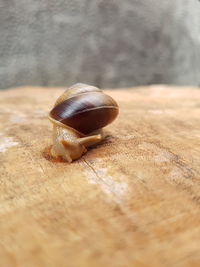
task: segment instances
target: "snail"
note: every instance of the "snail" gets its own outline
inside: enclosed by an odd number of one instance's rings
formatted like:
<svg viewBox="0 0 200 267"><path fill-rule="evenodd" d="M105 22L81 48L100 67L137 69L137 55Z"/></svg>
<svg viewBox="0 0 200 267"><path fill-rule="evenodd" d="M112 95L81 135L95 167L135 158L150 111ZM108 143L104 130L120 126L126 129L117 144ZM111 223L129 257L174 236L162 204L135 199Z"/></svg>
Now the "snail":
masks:
<svg viewBox="0 0 200 267"><path fill-rule="evenodd" d="M70 163L74 160L80 158L87 150L87 148L102 141L105 136L102 128L111 123L118 115L118 105L111 97L107 95L100 89L96 87L81 83L77 83L66 90L56 101L54 106L50 112L48 118L53 124L53 145L51 149L51 153L53 157L58 158L60 157L64 160Z"/></svg>

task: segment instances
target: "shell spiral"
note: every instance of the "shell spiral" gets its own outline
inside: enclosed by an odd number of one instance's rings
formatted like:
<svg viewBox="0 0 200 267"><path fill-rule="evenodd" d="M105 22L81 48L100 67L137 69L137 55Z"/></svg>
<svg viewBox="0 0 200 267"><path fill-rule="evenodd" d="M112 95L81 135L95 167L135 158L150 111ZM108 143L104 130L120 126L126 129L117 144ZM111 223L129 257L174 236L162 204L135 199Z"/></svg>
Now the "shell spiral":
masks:
<svg viewBox="0 0 200 267"><path fill-rule="evenodd" d="M54 107L49 113L49 117L55 121L60 123L65 127L69 127L74 129L83 135L87 135L96 130L104 127L112 122L117 116L119 111L118 106L113 98L103 93L103 91L96 87L84 84L76 84L66 90L57 100Z"/></svg>

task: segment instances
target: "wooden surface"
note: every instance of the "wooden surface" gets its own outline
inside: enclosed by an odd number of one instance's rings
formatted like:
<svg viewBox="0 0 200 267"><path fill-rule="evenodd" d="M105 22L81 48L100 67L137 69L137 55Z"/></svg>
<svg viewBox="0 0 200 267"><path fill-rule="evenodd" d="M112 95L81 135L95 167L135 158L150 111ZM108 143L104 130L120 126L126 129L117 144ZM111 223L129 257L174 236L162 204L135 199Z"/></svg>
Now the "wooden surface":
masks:
<svg viewBox="0 0 200 267"><path fill-rule="evenodd" d="M0 92L0 267L15 266L59 267L132 266L200 266L200 90L189 88L169 88L162 86L153 86L107 92L117 100L120 106L120 114L117 120L106 129L108 135L104 142L92 149L79 160L71 164L52 162L48 154L48 148L51 143L51 124L45 116L63 89L31 88L20 88Z"/></svg>

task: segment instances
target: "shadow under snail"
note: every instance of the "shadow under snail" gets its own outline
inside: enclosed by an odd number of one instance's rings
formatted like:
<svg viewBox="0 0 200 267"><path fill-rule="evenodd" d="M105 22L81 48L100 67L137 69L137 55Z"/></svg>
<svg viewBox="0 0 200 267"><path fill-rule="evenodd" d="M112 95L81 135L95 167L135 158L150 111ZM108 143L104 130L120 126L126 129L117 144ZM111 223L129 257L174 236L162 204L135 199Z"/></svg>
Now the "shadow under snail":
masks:
<svg viewBox="0 0 200 267"><path fill-rule="evenodd" d="M118 115L118 104L110 96L106 95L103 91L96 87L85 84L77 83L69 88L58 98L49 114L49 118L53 125L53 145L51 151L52 156L56 158L60 157L64 160L70 162L81 157L86 152L88 147L98 143L105 137L102 128L111 123Z"/></svg>

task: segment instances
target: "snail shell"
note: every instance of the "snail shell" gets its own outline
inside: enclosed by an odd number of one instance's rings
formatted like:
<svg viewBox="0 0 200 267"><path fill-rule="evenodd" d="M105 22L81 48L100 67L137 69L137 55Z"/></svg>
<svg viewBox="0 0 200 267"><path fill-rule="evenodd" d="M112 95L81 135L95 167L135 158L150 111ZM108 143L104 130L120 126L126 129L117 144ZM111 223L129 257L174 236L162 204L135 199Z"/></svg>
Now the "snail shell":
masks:
<svg viewBox="0 0 200 267"><path fill-rule="evenodd" d="M53 108L49 114L49 118L54 125L53 132L53 140L52 155L55 157L61 156L65 160L69 162L80 157L84 153L88 150L85 148L99 142L105 137L101 129L110 123L118 116L118 105L111 97L103 93L103 91L96 87L78 83L69 88L57 99Z"/></svg>
<svg viewBox="0 0 200 267"><path fill-rule="evenodd" d="M109 124L117 117L118 113L118 106L116 102L109 96L103 93L103 91L95 87L81 84L79 84L70 88L57 100L55 105L50 113L50 117L56 121L61 123L66 126L68 126L85 135L86 135L96 130L104 127Z"/></svg>

